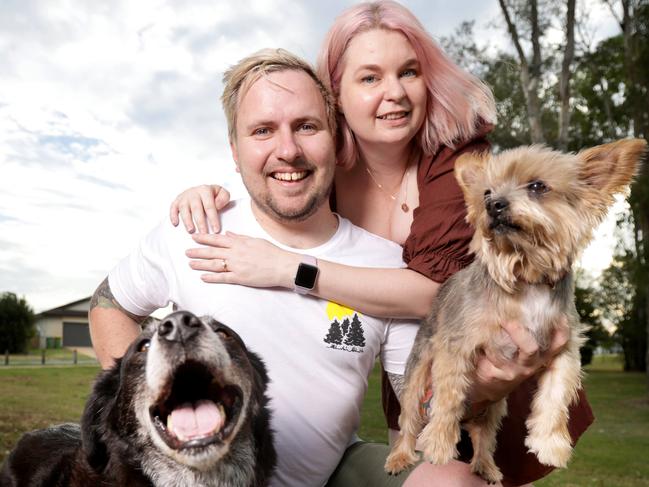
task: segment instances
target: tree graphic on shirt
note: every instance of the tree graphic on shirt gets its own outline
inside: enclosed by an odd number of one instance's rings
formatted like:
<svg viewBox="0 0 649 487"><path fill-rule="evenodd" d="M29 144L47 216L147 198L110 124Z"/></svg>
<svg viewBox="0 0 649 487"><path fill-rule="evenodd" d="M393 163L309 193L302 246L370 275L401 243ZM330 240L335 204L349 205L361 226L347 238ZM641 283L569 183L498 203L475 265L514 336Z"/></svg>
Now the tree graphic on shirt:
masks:
<svg viewBox="0 0 649 487"><path fill-rule="evenodd" d="M346 335L344 342L344 344L353 347L358 347L361 351L365 344L365 339L363 331L360 320L358 319L358 315L354 314L350 329Z"/></svg>
<svg viewBox="0 0 649 487"><path fill-rule="evenodd" d="M350 323L348 318L345 318L342 323L341 325L341 329L343 336L346 336L348 332L350 324Z"/></svg>
<svg viewBox="0 0 649 487"><path fill-rule="evenodd" d="M341 325L336 318L333 321L324 340L325 343L329 344L329 348L349 351L354 352L362 352L366 343L361 321L355 313L350 324L349 318L345 318Z"/></svg>
<svg viewBox="0 0 649 487"><path fill-rule="evenodd" d="M332 345L340 345L343 339L343 335L340 325L335 318L330 327L327 335L324 339L325 343L328 343Z"/></svg>

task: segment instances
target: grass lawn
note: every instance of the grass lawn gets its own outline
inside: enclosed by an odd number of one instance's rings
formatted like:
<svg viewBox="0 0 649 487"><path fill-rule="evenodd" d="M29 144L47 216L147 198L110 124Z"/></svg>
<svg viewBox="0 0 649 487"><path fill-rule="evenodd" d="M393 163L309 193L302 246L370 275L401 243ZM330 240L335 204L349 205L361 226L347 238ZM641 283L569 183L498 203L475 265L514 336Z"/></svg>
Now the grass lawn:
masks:
<svg viewBox="0 0 649 487"><path fill-rule="evenodd" d="M594 425L587 431L578 444L568 470L554 473L544 480L535 483L536 487L562 486L632 487L649 486L649 397L644 374L622 373L619 360L597 357L596 363L588 368L586 387L597 419ZM0 462L23 432L66 421L78 421L93 380L99 369L87 366L4 368L0 366ZM380 375L377 367L370 378L370 386L362 414L361 438L373 441L388 441L380 404Z"/></svg>
<svg viewBox="0 0 649 487"><path fill-rule="evenodd" d="M51 366L49 367L32 367L26 368L0 367L0 461L4 458L24 432L64 422L79 422L83 408L95 377L99 371L99 366Z"/></svg>

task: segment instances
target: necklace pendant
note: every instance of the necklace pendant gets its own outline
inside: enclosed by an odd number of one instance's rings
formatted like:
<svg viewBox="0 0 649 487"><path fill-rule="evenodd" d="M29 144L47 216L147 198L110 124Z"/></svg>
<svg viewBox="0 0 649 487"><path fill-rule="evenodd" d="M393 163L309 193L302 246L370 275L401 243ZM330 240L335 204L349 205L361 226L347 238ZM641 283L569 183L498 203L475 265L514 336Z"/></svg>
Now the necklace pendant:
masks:
<svg viewBox="0 0 649 487"><path fill-rule="evenodd" d="M401 208L404 213L407 213L409 211L409 207L404 201L401 205Z"/></svg>

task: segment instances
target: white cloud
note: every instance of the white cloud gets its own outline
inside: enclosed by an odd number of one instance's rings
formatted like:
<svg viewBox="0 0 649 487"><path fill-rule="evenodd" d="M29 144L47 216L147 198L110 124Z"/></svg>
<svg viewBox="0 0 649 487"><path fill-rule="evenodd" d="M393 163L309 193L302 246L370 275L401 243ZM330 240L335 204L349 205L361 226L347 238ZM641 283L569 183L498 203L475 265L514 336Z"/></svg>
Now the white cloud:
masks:
<svg viewBox="0 0 649 487"><path fill-rule="evenodd" d="M284 47L312 61L329 25L353 1L305 2L289 0L198 0L186 3L179 0L117 0L109 2L89 2L81 0L4 0L0 5L0 245L0 292L8 290L25 296L38 311L89 295L109 270L159 220L166 217L168 206L177 193L192 185L215 181L236 183L219 101L222 71L245 55L264 47ZM486 32L485 23L498 14L496 2L466 1L438 1L433 9L427 0L405 1L435 37L450 34L461 20L476 18L480 32Z"/></svg>

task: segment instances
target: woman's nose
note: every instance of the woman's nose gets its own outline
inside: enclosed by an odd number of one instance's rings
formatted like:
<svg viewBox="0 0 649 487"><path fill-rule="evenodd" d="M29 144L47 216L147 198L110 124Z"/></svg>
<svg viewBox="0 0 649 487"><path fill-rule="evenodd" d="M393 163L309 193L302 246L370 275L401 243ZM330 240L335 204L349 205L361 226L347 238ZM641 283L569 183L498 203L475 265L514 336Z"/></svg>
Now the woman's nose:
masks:
<svg viewBox="0 0 649 487"><path fill-rule="evenodd" d="M385 92L386 99L397 101L403 99L406 95L406 93L402 83L401 78L392 76L387 78L386 89L386 94Z"/></svg>

